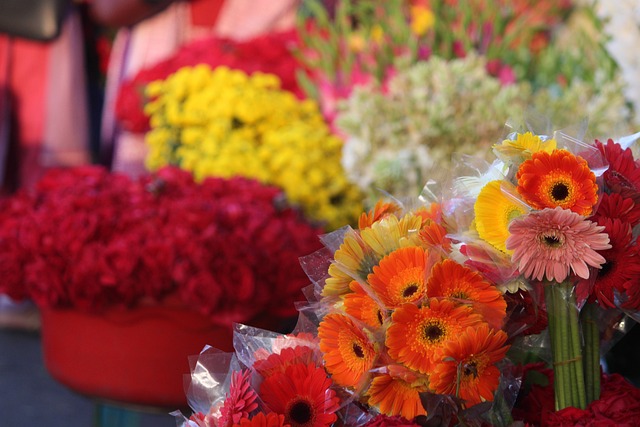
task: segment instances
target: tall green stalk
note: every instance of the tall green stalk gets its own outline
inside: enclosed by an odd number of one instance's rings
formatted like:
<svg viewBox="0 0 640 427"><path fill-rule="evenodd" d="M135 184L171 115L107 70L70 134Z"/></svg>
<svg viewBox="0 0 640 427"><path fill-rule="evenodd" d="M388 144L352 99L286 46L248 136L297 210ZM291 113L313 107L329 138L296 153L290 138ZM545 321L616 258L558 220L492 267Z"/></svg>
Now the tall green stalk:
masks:
<svg viewBox="0 0 640 427"><path fill-rule="evenodd" d="M597 303L587 303L583 309L581 315L581 321L584 340L584 371L586 390L586 399L587 404L600 398L600 381L600 339L597 314Z"/></svg>
<svg viewBox="0 0 640 427"><path fill-rule="evenodd" d="M579 314L573 285L568 281L561 283L545 283L545 296L549 323L548 327L551 339L551 345L553 360L555 401L555 409L560 410L570 406L584 409L586 405L586 396L579 323Z"/></svg>

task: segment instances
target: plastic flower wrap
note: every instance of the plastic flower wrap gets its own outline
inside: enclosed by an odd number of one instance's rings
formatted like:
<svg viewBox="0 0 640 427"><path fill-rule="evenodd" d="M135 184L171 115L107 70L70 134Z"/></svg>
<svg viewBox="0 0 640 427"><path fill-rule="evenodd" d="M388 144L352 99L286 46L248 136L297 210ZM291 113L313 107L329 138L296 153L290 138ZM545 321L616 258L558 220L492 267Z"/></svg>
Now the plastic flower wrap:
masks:
<svg viewBox="0 0 640 427"><path fill-rule="evenodd" d="M243 176L281 187L290 203L301 207L307 218L321 222L334 229L346 223L352 223L360 211L361 192L347 179L340 163L343 142L330 132L314 102L310 100L299 100L290 92L280 89L280 80L274 75L256 72L250 76L243 72L222 67L212 69L204 64L196 67L184 67L164 81L156 81L148 87L148 93L154 100L145 107L150 116L152 129L146 136L149 149L146 164L153 171L164 165L173 164L193 173L198 181L210 176Z"/></svg>
<svg viewBox="0 0 640 427"><path fill-rule="evenodd" d="M588 294L611 307L614 293L620 305L635 306L637 300L633 295L638 283L634 278L636 249L631 245L631 231L634 218L632 199L621 195L634 193L633 176L636 167L630 151L613 142L588 144L560 132L545 135L528 132L514 132L492 147L497 159L483 168L470 161L460 164L472 173L455 176L442 194L444 218L458 231L458 238L470 245L481 244L490 248L477 260L512 272L503 277L503 281L515 280L544 292L544 305L549 321L556 411L571 406L584 409L588 403L598 398L600 390L599 341L597 319L588 317L589 306L583 308ZM607 277L623 251L629 258L629 262L618 268L614 287ZM585 338L584 350L581 335Z"/></svg>
<svg viewBox="0 0 640 427"><path fill-rule="evenodd" d="M239 325L233 337L238 367L228 370L226 380L208 384L232 384L245 377L245 386L216 386L190 403L196 414L184 423L189 426L222 425L224 407L239 407L234 423L264 423L270 416L274 425L421 426L488 425L505 427L521 420L532 425L567 425L592 418L611 423L634 419L640 409L633 401L639 390L615 375L604 375L593 373L593 349L589 336L589 321L601 322L605 342L622 325L618 316L602 316L599 320L584 316L584 300L625 309L632 317L637 307L636 247L628 235L639 216L635 208L638 168L627 146L640 134L614 142L586 144L559 132L552 136L515 131L492 148L498 158L492 163L466 156L451 179L429 180L420 199L404 204L382 201L360 217L357 229L346 227L320 237L325 248L300 259L312 285L305 292L308 302L298 304L300 320L292 333L283 335ZM518 367L532 350L543 363ZM255 401L259 404L253 412L240 410ZM548 365L544 345L549 337L551 345ZM535 372L547 382L532 381ZM618 398L620 411L610 407ZM203 377L194 373L192 385ZM209 424L196 423L209 417ZM324 411L316 406L322 399ZM584 350L578 337L584 336Z"/></svg>
<svg viewBox="0 0 640 427"><path fill-rule="evenodd" d="M448 424L460 422L479 423L483 420L501 425L517 394L518 382L512 375L507 356L510 338L503 327L507 318L507 301L492 280L472 266L447 235L436 204L410 210L394 203L380 203L372 210L361 215L358 229L344 228L322 237L325 248L302 259L303 266L314 284L307 291L308 303L299 303L300 321L292 334L281 335L239 325L235 333L234 344L240 365L251 372L251 385L264 405L248 417L252 420L262 412L284 416L285 425L343 425L352 426ZM214 424L194 424L193 416L186 425L220 425L220 402L208 397L191 403L198 419L213 413ZM235 393L224 387L216 387L216 396L227 395L221 401L228 402ZM324 412L313 407L318 398L324 401ZM306 365L304 372L293 366ZM202 377L194 374L191 383Z"/></svg>
<svg viewBox="0 0 640 427"><path fill-rule="evenodd" d="M111 307L129 307L148 304L161 304L165 301L179 302L210 317L216 323L229 325L233 322L247 322L262 314L285 319L296 313L294 303L302 298L301 288L308 282L297 258L319 248L317 234L322 230L311 225L295 210L283 203L280 189L245 178L212 178L196 183L190 174L175 168L165 168L136 180L95 167L81 167L65 170L55 170L46 175L32 193L23 192L0 202L0 273L3 277L0 291L17 299L30 298L41 307L71 308L88 311L97 311Z"/></svg>

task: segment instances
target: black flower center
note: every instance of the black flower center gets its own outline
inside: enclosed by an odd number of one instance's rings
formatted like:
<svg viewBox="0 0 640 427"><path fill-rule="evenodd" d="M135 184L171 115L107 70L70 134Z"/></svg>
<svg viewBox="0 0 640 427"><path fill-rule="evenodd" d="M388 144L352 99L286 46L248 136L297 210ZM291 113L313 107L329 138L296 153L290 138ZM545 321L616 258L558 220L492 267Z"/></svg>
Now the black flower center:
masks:
<svg viewBox="0 0 640 427"><path fill-rule="evenodd" d="M313 411L308 401L299 401L294 403L291 407L289 411L289 419L298 425L304 425L308 423L312 420Z"/></svg>
<svg viewBox="0 0 640 427"><path fill-rule="evenodd" d="M430 341L436 341L440 339L444 334L444 332L442 328L438 325L429 325L425 327L424 332L425 337Z"/></svg>
<svg viewBox="0 0 640 427"><path fill-rule="evenodd" d="M551 190L551 195L554 200L559 201L564 201L569 195L569 189L566 184L562 183L556 183Z"/></svg>
<svg viewBox="0 0 640 427"><path fill-rule="evenodd" d="M556 248L562 246L563 244L563 240L562 236L555 234L551 233L553 234L549 234L541 236L542 242L547 246L552 248Z"/></svg>
<svg viewBox="0 0 640 427"><path fill-rule="evenodd" d="M603 277L609 273L613 268L614 267L614 263L612 261L608 260L603 264L602 264L600 269L598 272L598 277Z"/></svg>
<svg viewBox="0 0 640 427"><path fill-rule="evenodd" d="M463 368L463 372L464 376L469 376L473 375L474 379L478 377L478 373L477 366L476 362L472 362L465 364Z"/></svg>
<svg viewBox="0 0 640 427"><path fill-rule="evenodd" d="M357 358L364 358L365 355L363 349L359 344L355 343L354 342L352 346L353 352Z"/></svg>
<svg viewBox="0 0 640 427"><path fill-rule="evenodd" d="M418 290L418 286L415 284L411 284L403 290L403 297L407 298L410 297L415 294Z"/></svg>

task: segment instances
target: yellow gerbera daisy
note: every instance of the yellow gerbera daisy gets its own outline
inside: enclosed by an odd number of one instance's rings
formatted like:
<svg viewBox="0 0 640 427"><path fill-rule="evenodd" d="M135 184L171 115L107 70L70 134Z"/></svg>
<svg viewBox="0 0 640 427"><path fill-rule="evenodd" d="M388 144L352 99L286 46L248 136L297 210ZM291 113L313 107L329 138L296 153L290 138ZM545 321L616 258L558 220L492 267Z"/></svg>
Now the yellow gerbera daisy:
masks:
<svg viewBox="0 0 640 427"><path fill-rule="evenodd" d="M509 235L508 228L511 221L527 212L524 204L518 202L515 198L505 194L504 187L507 183L503 181L492 181L484 187L480 192L474 206L475 220L476 229L480 237L499 250L506 253L511 253L506 249L505 242Z"/></svg>
<svg viewBox="0 0 640 427"><path fill-rule="evenodd" d="M402 246L402 244L410 234L417 234L421 227L422 223L422 217L412 214L408 214L399 219L395 215L391 215L372 224L371 227L361 230L361 235L362 239L376 254L380 259Z"/></svg>
<svg viewBox="0 0 640 427"><path fill-rule="evenodd" d="M342 295L349 292L349 285L353 279L360 278L364 280L372 270L373 266L377 265L379 258L360 238L355 231L348 232L339 248L335 253L334 258L334 263L331 264L328 271L330 277L326 279L324 287L322 291L322 296L338 295Z"/></svg>
<svg viewBox="0 0 640 427"><path fill-rule="evenodd" d="M509 161L520 162L524 160L530 159L533 153L541 151L551 153L557 146L555 139L549 139L543 140L541 137L530 132L522 134L518 133L515 140L507 139L500 144L494 144L493 149L497 157L504 161Z"/></svg>

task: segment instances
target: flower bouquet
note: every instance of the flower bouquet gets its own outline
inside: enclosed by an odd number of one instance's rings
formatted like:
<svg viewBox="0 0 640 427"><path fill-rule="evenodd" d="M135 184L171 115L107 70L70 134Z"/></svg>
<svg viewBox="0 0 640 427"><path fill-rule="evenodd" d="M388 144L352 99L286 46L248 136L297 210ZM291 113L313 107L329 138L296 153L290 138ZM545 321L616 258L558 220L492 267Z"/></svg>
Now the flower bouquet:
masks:
<svg viewBox="0 0 640 427"><path fill-rule="evenodd" d="M299 322L293 332L282 335L238 324L234 336L235 355L205 348L194 365L188 397L195 414L188 418L178 414L185 426L240 425L352 426L395 425L483 425L506 426L522 420L533 425L587 425L591 418L613 426L639 417L640 406L632 402L639 391L619 376L601 374L599 343L610 344L612 332L624 332L620 313L637 318L639 284L636 267L638 252L631 233L636 223L637 165L628 146L639 134L613 142L587 144L562 132L537 132L515 130L492 148L498 159L491 162L463 157L453 176L429 180L419 201L403 205L393 202L379 202L374 209L361 215L357 229L346 227L322 237L323 249L300 260L312 283L306 292L308 303L299 303ZM589 303L608 308L599 320L588 322ZM545 374L546 381L533 382L535 370ZM540 361L535 365L523 365L530 356ZM620 405L609 407L616 398Z"/></svg>
<svg viewBox="0 0 640 427"><path fill-rule="evenodd" d="M185 406L182 378L188 355L200 350L206 342L228 350L232 348L232 322L240 322L272 329L285 329L296 312L294 302L302 298L301 288L308 282L297 258L319 247L317 235L322 231L305 220L299 212L287 205L280 189L245 178L209 178L197 184L188 172L168 167L135 180L95 166L51 171L40 181L34 192L22 192L0 202L0 272L3 276L0 291L16 299L29 298L41 308L43 351L47 367L52 376L76 391L114 401L173 408Z"/></svg>

